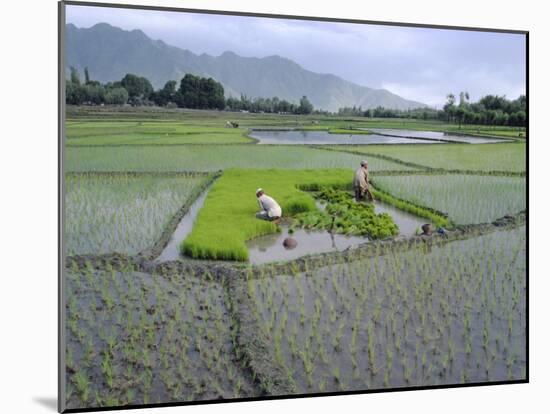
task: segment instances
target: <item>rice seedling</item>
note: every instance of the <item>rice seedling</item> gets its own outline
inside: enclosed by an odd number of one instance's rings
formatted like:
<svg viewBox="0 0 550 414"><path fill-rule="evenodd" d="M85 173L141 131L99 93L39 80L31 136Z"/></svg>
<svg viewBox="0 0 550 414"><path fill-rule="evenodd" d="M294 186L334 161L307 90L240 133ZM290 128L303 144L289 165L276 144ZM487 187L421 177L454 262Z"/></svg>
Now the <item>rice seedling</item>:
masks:
<svg viewBox="0 0 550 414"><path fill-rule="evenodd" d="M526 143L498 143L496 144L471 145L457 144L427 145L377 145L353 146L353 152L389 156L407 162L423 165L427 167L454 170L497 171L526 172ZM332 146L331 148L341 151L349 151L349 146Z"/></svg>
<svg viewBox="0 0 550 414"><path fill-rule="evenodd" d="M291 216L300 212L317 210L315 202L311 195L296 188L328 186L344 187L350 185L350 170L304 170L296 171L274 170L226 170L220 179L215 182L209 192L191 233L181 245L182 252L194 258L237 260L245 261L249 258L245 241L262 235L278 232L278 228L274 223L256 219L255 213L258 209L257 201L254 194L256 189L260 185L272 196L282 204L283 216ZM223 226L218 225L223 222Z"/></svg>
<svg viewBox="0 0 550 414"><path fill-rule="evenodd" d="M497 316L509 314L508 301L496 301L496 295L512 296L514 283L525 286L525 227L428 248L422 245L409 250L395 251L379 257L359 257L356 262L344 262L335 257L324 267L293 275L277 276L273 279L253 279L247 288L272 300L255 301L262 327L269 330L274 309L284 309L283 298L290 302L289 309L294 309L276 329L277 338L271 345L271 353L277 348L277 360L290 370L299 390L306 393L311 387L310 372L321 378L339 378L323 385L326 391L340 390L343 383L349 389L364 389L366 374L371 388L458 383L465 378L470 381L503 380L521 375L522 362L498 351L496 338L508 337L508 318ZM519 328L513 325L514 333L510 339L520 354L524 341ZM520 300L517 316L521 321L525 314L524 300ZM500 271L494 274L496 260ZM470 361L476 361L477 365L472 367Z"/></svg>
<svg viewBox="0 0 550 414"><path fill-rule="evenodd" d="M334 152L300 146L280 146L240 145L225 145L222 150L213 150L213 146L205 145L154 146L141 146L135 145L118 147L114 146L80 147L69 146L66 150L66 161L65 170L69 172L115 171L122 172L130 171L153 172L196 171L210 172L232 168L263 169L325 169L352 168L360 163L361 155ZM403 165L380 159L369 160L369 167L374 171L407 169Z"/></svg>
<svg viewBox="0 0 550 414"><path fill-rule="evenodd" d="M66 243L68 255L91 253L95 254L116 252L134 254L153 245L157 241L170 218L180 209L187 200L195 197L209 177L181 175L165 176L125 174L66 174Z"/></svg>
<svg viewBox="0 0 550 414"><path fill-rule="evenodd" d="M425 206L430 206L440 211L447 213L452 221L458 224L480 223L494 220L508 214L514 214L526 208L526 185L525 178L519 177L510 177L459 175L432 175L377 177L374 181L375 185L397 197Z"/></svg>
<svg viewBox="0 0 550 414"><path fill-rule="evenodd" d="M75 391L67 394L67 405L72 408L87 406L104 406L113 402L131 404L155 401L179 401L194 398L214 399L219 395L230 396L249 396L251 391L249 379L240 370L233 368L230 380L227 374L229 368L234 366L229 317L224 309L221 286L214 281L208 282L183 274L175 274L167 280L136 272L126 274L115 272L121 288L108 291L114 304L111 311L98 311L95 306L89 307L89 303L103 300L113 281L112 271L101 271L93 270L90 278L81 273L71 273L67 279L70 289L75 289L72 281L80 279L80 294L73 294L74 302L71 306L74 313L83 313L83 308L92 313L90 320L95 319L101 314L102 322L94 325L82 319L71 329L67 327L69 350L67 376ZM182 371L186 379L192 375L203 384L199 390L187 381L179 382ZM240 381L237 395L233 382ZM197 337L199 351L195 352L191 345L195 346ZM123 323L118 323L121 314ZM180 307L180 303L185 303L186 307Z"/></svg>

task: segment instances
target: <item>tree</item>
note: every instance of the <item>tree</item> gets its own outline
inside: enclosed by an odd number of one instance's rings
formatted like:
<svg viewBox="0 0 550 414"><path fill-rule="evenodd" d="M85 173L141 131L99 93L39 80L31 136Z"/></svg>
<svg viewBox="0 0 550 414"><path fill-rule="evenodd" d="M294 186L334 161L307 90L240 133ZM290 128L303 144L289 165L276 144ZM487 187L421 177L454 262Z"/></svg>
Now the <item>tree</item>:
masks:
<svg viewBox="0 0 550 414"><path fill-rule="evenodd" d="M146 78L142 77L132 74L126 74L121 81L121 85L127 90L130 100L138 101L147 100L152 93L153 92L153 88L150 82Z"/></svg>
<svg viewBox="0 0 550 414"><path fill-rule="evenodd" d="M218 82L211 78L204 78L190 74L186 74L180 83L180 87L177 93L177 102L179 106L190 108L203 109L224 109L225 105L224 90L223 86Z"/></svg>
<svg viewBox="0 0 550 414"><path fill-rule="evenodd" d="M169 80L171 81L167 81L162 89L152 94L151 98L156 104L160 106L164 106L171 102L176 102L176 87L177 83L173 80Z"/></svg>
<svg viewBox="0 0 550 414"><path fill-rule="evenodd" d="M80 80L78 72L76 68L72 66L71 65L70 70L71 73L70 78L71 82L75 85L80 85Z"/></svg>
<svg viewBox="0 0 550 414"><path fill-rule="evenodd" d="M455 110L455 103L456 99L454 95L455 94L449 93L446 98L447 98L447 101L443 109L446 114L447 114L447 119L449 123L452 119L453 119Z"/></svg>
<svg viewBox="0 0 550 414"><path fill-rule="evenodd" d="M114 88L108 89L105 95L104 99L106 104L117 105L122 105L127 103L128 99L128 93L126 89L122 87L118 87Z"/></svg>
<svg viewBox="0 0 550 414"><path fill-rule="evenodd" d="M310 102L305 95L300 99L300 103L298 109L297 107L297 112L301 114L310 114L313 110L313 106Z"/></svg>
<svg viewBox="0 0 550 414"><path fill-rule="evenodd" d="M85 67L84 71L85 75L85 84L89 84L90 82L90 78L89 74L88 67Z"/></svg>

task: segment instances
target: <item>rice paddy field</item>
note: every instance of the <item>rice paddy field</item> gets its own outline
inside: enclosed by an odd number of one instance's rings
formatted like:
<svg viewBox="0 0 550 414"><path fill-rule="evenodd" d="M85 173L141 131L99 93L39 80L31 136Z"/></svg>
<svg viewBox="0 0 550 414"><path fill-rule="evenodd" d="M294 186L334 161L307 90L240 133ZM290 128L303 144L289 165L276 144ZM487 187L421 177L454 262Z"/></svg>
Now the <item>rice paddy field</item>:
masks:
<svg viewBox="0 0 550 414"><path fill-rule="evenodd" d="M433 169L487 171L500 171L520 173L526 171L526 144L521 143L506 143L475 145L448 144L444 145L432 145L428 146L418 145L401 146L397 145L363 146L333 146L331 149L359 154L378 155L383 155L407 162L420 164Z"/></svg>
<svg viewBox="0 0 550 414"><path fill-rule="evenodd" d="M280 366L299 393L353 390L507 380L524 377L525 362L525 227L511 231L494 233L427 249L423 242L409 249L375 257L366 257L350 263L335 258L322 267L311 271L248 280L248 287L261 328L271 334L270 351L274 362Z"/></svg>
<svg viewBox="0 0 550 414"><path fill-rule="evenodd" d="M431 122L328 116L307 116L136 108L68 107L65 145L64 292L66 407L71 409L331 392L362 391L423 386L526 381L528 371L526 349L527 237L526 131L515 128L467 127ZM249 137L250 128L319 130L345 134L356 128L388 128L465 133L515 139L492 144L292 145L261 145ZM263 260L261 265L249 262L248 242L283 231L291 231L337 233L359 238L359 244L284 260ZM435 234L399 236L398 220L389 213L376 214L370 205L360 208L352 199L351 177L362 159L367 159L375 204L386 205L432 224ZM280 224L256 219L258 186L281 203L284 218ZM158 259L167 245L177 245L177 259ZM239 128L226 128L227 121L239 123Z"/></svg>
<svg viewBox="0 0 550 414"><path fill-rule="evenodd" d="M454 223L463 224L490 222L507 214L516 214L526 208L526 186L524 177L488 176L449 174L447 175L422 175L384 176L373 178L373 184L399 198L405 199L417 204L431 207L447 214Z"/></svg>
<svg viewBox="0 0 550 414"><path fill-rule="evenodd" d="M198 196L204 188L209 175L183 175L133 174L121 173L87 174L66 174L66 247L68 255L85 254L98 254L115 252L129 254L135 254L153 244L160 236L169 219L184 205Z"/></svg>

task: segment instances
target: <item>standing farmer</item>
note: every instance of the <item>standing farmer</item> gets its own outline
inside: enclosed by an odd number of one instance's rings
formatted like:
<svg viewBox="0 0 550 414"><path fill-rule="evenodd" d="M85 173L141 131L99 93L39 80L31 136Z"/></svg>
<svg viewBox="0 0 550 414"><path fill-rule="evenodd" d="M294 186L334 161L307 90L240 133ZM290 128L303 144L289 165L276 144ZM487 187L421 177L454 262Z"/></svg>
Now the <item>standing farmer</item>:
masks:
<svg viewBox="0 0 550 414"><path fill-rule="evenodd" d="M373 197L369 189L368 176L368 164L366 160L362 160L359 168L355 172L353 179L353 185L355 193L355 197L356 201L360 201L364 200L366 194L369 201L374 201Z"/></svg>
<svg viewBox="0 0 550 414"><path fill-rule="evenodd" d="M256 217L263 220L272 221L278 223L282 215L282 210L279 204L271 197L265 194L262 188L256 189L256 194L260 208L260 212L256 213Z"/></svg>

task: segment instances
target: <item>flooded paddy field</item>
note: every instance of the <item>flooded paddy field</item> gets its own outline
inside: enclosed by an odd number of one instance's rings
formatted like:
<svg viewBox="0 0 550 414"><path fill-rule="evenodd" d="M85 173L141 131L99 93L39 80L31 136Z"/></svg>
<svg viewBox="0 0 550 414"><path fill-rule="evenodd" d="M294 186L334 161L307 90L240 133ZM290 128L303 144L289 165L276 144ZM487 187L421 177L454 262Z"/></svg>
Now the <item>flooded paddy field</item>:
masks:
<svg viewBox="0 0 550 414"><path fill-rule="evenodd" d="M507 140L503 138L487 138L476 136L470 136L450 132L424 131L413 130L395 129L365 128L359 128L362 130L366 130L376 134L387 136L411 138L418 138L437 141L448 142L448 141L475 144L506 142Z"/></svg>
<svg viewBox="0 0 550 414"><path fill-rule="evenodd" d="M289 260L312 254L334 251L340 251L354 247L360 244L368 242L369 238L358 236L349 236L341 234L333 234L327 231L318 231L299 229L290 233L288 226L282 225L279 233L258 237L247 242L250 263L257 264ZM399 235L406 237L413 235L426 220L400 210L390 205L377 202L374 207L377 214L384 212L390 214L394 221L399 227ZM292 237L297 243L296 247L289 249L282 244L287 237Z"/></svg>
<svg viewBox="0 0 550 414"><path fill-rule="evenodd" d="M248 280L247 287L262 329L268 333L271 356L299 393L352 390L525 379L525 269L526 263L525 226L515 230L499 232L431 248L421 243L416 248L348 263L339 261L337 257L326 267L308 272Z"/></svg>
<svg viewBox="0 0 550 414"><path fill-rule="evenodd" d="M526 377L526 214L526 176L525 143L453 135L448 126L381 120L303 117L199 111L173 114L170 122L117 114L107 121L77 118L69 121L66 154L65 232L67 265L63 273L64 293L66 402L69 409L311 393L519 380ZM374 215L357 215L367 226L352 220L353 203L339 205L340 227L299 222L300 214L335 213L322 205L316 196L325 189L346 192L349 198L353 173L363 159L368 160L372 189L375 194ZM283 219L279 226L255 219L258 206L254 191L260 186L283 206ZM191 258L180 253L195 229L194 245L198 253L205 251L203 246L233 248L237 239L240 255ZM424 223L447 229L432 236L414 236ZM255 131L258 142L245 136L247 129L267 126L293 131ZM290 235L298 244L287 250L282 241ZM242 126L232 129L223 127L227 121L236 121ZM376 222L379 213L387 213L392 219ZM513 137L518 132L505 130L501 135ZM369 226L389 232L369 233Z"/></svg>
<svg viewBox="0 0 550 414"><path fill-rule="evenodd" d="M336 144L429 144L434 142L426 140L388 136L373 134L342 134L334 134L327 131L310 131L280 130L252 130L249 136L259 141L259 144L270 144L289 145L298 144L307 145Z"/></svg>
<svg viewBox="0 0 550 414"><path fill-rule="evenodd" d="M67 341L66 356L67 402L68 408L94 407L181 401L223 399L251 396L253 390L250 379L239 367L233 346L231 328L232 322L225 305L224 292L219 282L189 272L162 277L136 271L129 267L123 271L107 270L67 270L67 324L66 331Z"/></svg>

